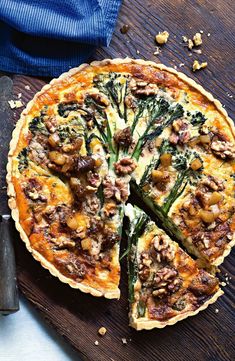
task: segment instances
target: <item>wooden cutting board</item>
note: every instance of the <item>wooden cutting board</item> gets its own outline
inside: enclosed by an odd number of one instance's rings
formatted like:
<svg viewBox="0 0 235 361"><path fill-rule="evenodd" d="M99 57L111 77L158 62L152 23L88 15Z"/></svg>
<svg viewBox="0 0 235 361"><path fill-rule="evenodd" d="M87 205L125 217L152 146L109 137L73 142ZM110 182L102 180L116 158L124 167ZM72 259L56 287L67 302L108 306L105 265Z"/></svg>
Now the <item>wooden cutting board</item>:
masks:
<svg viewBox="0 0 235 361"><path fill-rule="evenodd" d="M15 237L19 285L22 292L41 313L44 318L67 340L71 343L78 352L80 357L85 360L104 361L108 360L119 361L169 361L182 360L229 361L235 359L234 337L234 282L231 278L235 268L234 251L226 260L221 268L221 279L230 281L224 289L225 295L220 298L217 303L195 317L188 319L173 326L160 330L138 332L128 327L127 279L125 261L122 264L121 298L119 301L94 298L72 289L61 283L40 266L30 255L16 232ZM126 56L153 60L177 68L196 80L219 99L225 106L230 115L234 116L234 105L231 96L234 91L234 56L235 52L234 33L234 21L235 5L234 0L160 0L156 1L128 0L123 3L114 35L110 47L98 49L91 60ZM4 184L6 157L11 131L23 108L10 111L10 122L1 126L0 138L1 144L1 179L0 200L3 201L6 197ZM41 87L48 81L25 76L13 75L14 95L22 94L21 100L25 105ZM190 53L182 42L182 34L191 37L199 30L203 31L202 54ZM168 43L161 48L161 52L158 56L153 54L156 50L154 39L156 32L166 30L171 34ZM194 58L208 62L208 68L195 74L190 71ZM109 332L102 338L97 335L97 331L100 326L105 326ZM120 29L125 23L131 27L126 34L121 34ZM94 345L95 340L100 341L98 346ZM2 203L2 210L7 211ZM122 339L126 340L127 344L123 344Z"/></svg>

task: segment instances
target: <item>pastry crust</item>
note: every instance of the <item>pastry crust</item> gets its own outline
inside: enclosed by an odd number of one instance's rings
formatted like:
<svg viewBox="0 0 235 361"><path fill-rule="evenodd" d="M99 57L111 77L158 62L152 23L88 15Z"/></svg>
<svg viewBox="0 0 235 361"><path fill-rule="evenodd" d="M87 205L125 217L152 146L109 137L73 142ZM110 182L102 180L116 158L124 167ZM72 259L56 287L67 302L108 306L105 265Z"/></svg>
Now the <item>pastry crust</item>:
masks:
<svg viewBox="0 0 235 361"><path fill-rule="evenodd" d="M148 320L132 318L131 314L130 317L130 325L134 328L139 331L144 329L146 330L150 330L154 328L163 328L166 326L174 325L176 323L191 316L195 316L197 314L201 311L206 309L209 305L214 303L220 296L224 294L224 293L220 288L213 296L200 307L197 310L193 311L186 312L182 314L176 316L166 321Z"/></svg>
<svg viewBox="0 0 235 361"><path fill-rule="evenodd" d="M72 288L77 288L86 293L90 293L94 296L103 296L107 298L120 298L120 290L98 290L94 288L75 281L65 276L53 265L44 258L40 253L33 249L25 232L19 222L19 212L16 203L16 193L12 181L13 155L17 145L20 134L25 122L25 118L39 97L46 93L55 86L66 80L72 79L72 76L80 72L90 66L93 67L98 67L110 64L120 65L127 64L135 64L153 67L157 69L162 70L175 75L180 80L197 90L211 102L215 105L216 109L224 116L233 136L235 137L235 129L232 121L228 116L226 110L222 107L221 103L217 100L208 92L204 88L188 77L172 68L167 67L161 64L157 64L153 62L139 59L137 60L127 58L125 59L107 59L100 61L95 61L90 64L83 64L61 75L58 79L54 79L48 84L44 86L40 92L36 94L32 100L28 104L17 123L12 135L12 139L10 145L7 168L7 178L9 202L9 206L12 212L12 217L15 221L17 230L18 230L22 239L25 243L27 248L32 254L35 259L41 263L43 267L49 270L51 274L59 278L63 282L69 284ZM228 255L235 242L235 240L228 245L228 246L221 257L216 261L216 265L221 263L226 255ZM211 303L209 300L207 304Z"/></svg>

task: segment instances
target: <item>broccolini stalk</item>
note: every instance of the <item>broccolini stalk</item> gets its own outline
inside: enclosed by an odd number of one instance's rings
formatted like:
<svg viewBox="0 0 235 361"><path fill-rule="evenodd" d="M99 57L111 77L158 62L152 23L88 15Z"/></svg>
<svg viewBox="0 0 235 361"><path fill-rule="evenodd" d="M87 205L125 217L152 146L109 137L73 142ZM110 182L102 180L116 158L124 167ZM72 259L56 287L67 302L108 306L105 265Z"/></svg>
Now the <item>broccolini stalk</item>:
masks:
<svg viewBox="0 0 235 361"><path fill-rule="evenodd" d="M146 304L147 303L143 302L144 301L140 299L137 305L138 318L139 317L144 317L146 310Z"/></svg>
<svg viewBox="0 0 235 361"><path fill-rule="evenodd" d="M162 208L166 215L175 201L183 192L188 183L193 184L196 180L196 183L201 176L201 172L202 168L196 171L193 171L190 164L193 159L198 158L202 161L199 155L195 152L191 152L187 150L185 153L175 153L175 157L173 159L173 167L179 172L175 183L171 190L170 194L168 196L165 200L164 204Z"/></svg>
<svg viewBox="0 0 235 361"><path fill-rule="evenodd" d="M109 168L111 168L112 164L116 161L116 150L113 143L113 136L109 121L103 106L99 104L92 98L88 96L87 96L85 104L93 110L93 114L89 113L93 120L99 132L100 136L100 137L97 136L98 139L102 140L102 142L109 154L110 155L108 159Z"/></svg>
<svg viewBox="0 0 235 361"><path fill-rule="evenodd" d="M169 211L172 205L175 201L183 192L187 184L187 171L183 171L183 172L178 174L176 181L170 193L166 199L163 206L162 207L163 212L167 214L168 214Z"/></svg>
<svg viewBox="0 0 235 361"><path fill-rule="evenodd" d="M143 115L146 108L146 104L149 102L152 102L155 97L150 97L146 99L139 99L138 101L137 112L135 114L133 122L131 128L131 132L133 136L134 131L139 120Z"/></svg>
<svg viewBox="0 0 235 361"><path fill-rule="evenodd" d="M97 193L97 197L99 198L100 202L101 209L103 207L104 203L104 197L103 188L103 184L101 183L98 188Z"/></svg>
<svg viewBox="0 0 235 361"><path fill-rule="evenodd" d="M120 239L121 239L123 226L124 210L124 203L121 203L118 207L119 221L120 219L119 223L120 221L118 228L118 234L120 235Z"/></svg>
<svg viewBox="0 0 235 361"><path fill-rule="evenodd" d="M189 181L192 185L201 176L200 169L197 171L193 171L190 166L191 161L196 158L200 158L196 152L192 152L188 150L185 152L180 151L176 146L171 145L168 141L164 140L160 148L158 157L154 156L151 162L146 168L144 173L140 181L139 186L142 189L146 183L150 180L152 170L157 169L160 163L160 158L161 154L165 153L169 153L173 155L172 165L178 172L176 181L169 194L166 198L164 204L161 208L166 215L175 201L183 192Z"/></svg>
<svg viewBox="0 0 235 361"><path fill-rule="evenodd" d="M145 141L154 139L155 138L161 134L163 130L172 124L174 120L181 118L183 116L184 112L182 105L178 104L176 106L169 111L169 113L168 117L164 120L162 124L156 128L153 132L148 134L146 133L144 136Z"/></svg>
<svg viewBox="0 0 235 361"><path fill-rule="evenodd" d="M162 227L170 236L174 238L174 237L181 242L184 241L184 237L179 229L171 220L159 205L158 205L149 197L148 193L144 192L132 179L131 184L131 189L137 196L141 198L144 203L151 209L161 223Z"/></svg>
<svg viewBox="0 0 235 361"><path fill-rule="evenodd" d="M157 157L155 156L153 157L151 161L145 168L145 170L142 177L141 178L139 183L139 187L142 188L149 180L152 170L156 169L158 166L160 162L160 153Z"/></svg>
<svg viewBox="0 0 235 361"><path fill-rule="evenodd" d="M160 163L160 155L162 155L164 153L170 153L173 155L175 154L177 150L176 149L174 146L170 145L168 141L164 139L158 151L158 155L157 156L155 155L153 156L150 162L146 167L142 177L140 181L139 186L142 187L149 181L150 176L153 169L157 169Z"/></svg>
<svg viewBox="0 0 235 361"><path fill-rule="evenodd" d="M127 121L127 111L125 103L125 97L127 93L128 85L128 76L116 73L112 73L108 74L100 74L94 82L96 87L104 94L108 97L113 107L118 113L120 118L124 119L126 123Z"/></svg>
<svg viewBox="0 0 235 361"><path fill-rule="evenodd" d="M152 113L151 118L144 133L139 139L137 143L133 152L132 157L136 158L136 160L138 160L145 144L148 140L151 140L155 138L161 134L165 128L172 124L174 120L178 119L178 118L182 117L183 113L183 107L179 104L178 104L170 111L168 116L166 118L159 126L157 122L156 122L158 118L163 117L166 113L169 108L169 103L167 103L164 99L160 99L158 107L158 110L155 106L155 111ZM150 133L149 132L157 123L157 127Z"/></svg>
<svg viewBox="0 0 235 361"><path fill-rule="evenodd" d="M132 209L135 213L135 218L132 220L130 220L130 230L128 240L128 276L129 296L129 300L132 304L134 301L134 286L137 280L138 275L137 252L138 239L143 233L144 229L146 225L149 220L148 216L143 212L142 212L136 207Z"/></svg>

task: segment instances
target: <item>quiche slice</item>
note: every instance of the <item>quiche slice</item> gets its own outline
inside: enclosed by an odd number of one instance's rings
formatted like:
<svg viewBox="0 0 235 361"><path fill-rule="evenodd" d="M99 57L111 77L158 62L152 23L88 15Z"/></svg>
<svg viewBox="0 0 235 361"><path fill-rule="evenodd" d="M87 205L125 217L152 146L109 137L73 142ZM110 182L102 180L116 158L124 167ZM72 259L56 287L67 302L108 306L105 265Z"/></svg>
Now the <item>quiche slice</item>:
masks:
<svg viewBox="0 0 235 361"><path fill-rule="evenodd" d="M217 278L203 269L198 267L197 262L191 258L188 254L161 229L153 222L149 218L144 212L139 209L128 204L125 209L125 213L129 218L129 232L128 247L129 251L128 262L129 281L130 321L130 325L138 330L157 328L162 328L168 325L172 325L207 308L208 305L213 303L224 293L219 287L219 282Z"/></svg>
<svg viewBox="0 0 235 361"><path fill-rule="evenodd" d="M46 96L42 93L36 97L18 122L12 140L8 166L8 190L10 197L9 204L12 209L12 215L16 221L16 226L28 249L37 260L54 275L72 287L77 288L84 292L88 292L95 296L104 296L108 298L119 298L120 294L119 285L120 274L119 255L119 244L122 232L123 202L127 199L129 191L128 184L124 177L120 178L116 177L110 167L98 129L89 130L87 125L89 114L84 110L76 108L76 102L70 102L49 105L40 99Z"/></svg>
<svg viewBox="0 0 235 361"><path fill-rule="evenodd" d="M155 213L165 227L171 234L175 234L184 244L188 251L201 258L213 265L219 265L230 251L235 241L234 230L234 219L235 202L234 195L235 189L233 163L230 159L220 161L211 154L206 154L202 149L170 144L169 139L163 139L160 146L155 153L152 160L146 165L145 170L140 179L133 179L132 184L132 189L139 195ZM158 137L156 141L160 141Z"/></svg>
<svg viewBox="0 0 235 361"><path fill-rule="evenodd" d="M150 115L142 118L137 122L136 127L140 136L133 148L132 157L138 160L138 166L132 175L132 189L153 211L161 221L166 230L175 235L182 241L189 252L216 266L222 263L224 258L230 251L235 242L234 227L234 220L235 202L234 198L235 188L234 176L235 164L235 135L234 126L218 102L207 93L177 84L174 96L168 91L168 96L162 96L162 92L158 88L158 106L149 107L150 100L147 96L144 100ZM137 82L136 91L149 91L151 84L145 85ZM147 122L147 127L143 127L143 122Z"/></svg>

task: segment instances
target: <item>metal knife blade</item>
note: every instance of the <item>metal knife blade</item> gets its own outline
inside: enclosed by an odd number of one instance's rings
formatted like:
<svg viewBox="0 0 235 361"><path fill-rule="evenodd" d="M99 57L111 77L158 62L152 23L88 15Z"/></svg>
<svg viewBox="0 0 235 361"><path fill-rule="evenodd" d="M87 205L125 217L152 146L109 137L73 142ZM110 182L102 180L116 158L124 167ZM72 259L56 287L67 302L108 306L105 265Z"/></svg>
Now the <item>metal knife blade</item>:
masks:
<svg viewBox="0 0 235 361"><path fill-rule="evenodd" d="M7 202L6 181L5 182L6 174L6 167L9 141L10 141L13 125L10 121L9 106L8 101L12 99L12 92L13 84L11 79L5 75L0 78L0 125L1 129L0 134L0 144L1 148L0 157L0 233L0 314L7 315L19 310L19 301L16 277L15 257L14 252L13 241L12 243L14 225L9 214L10 213Z"/></svg>

